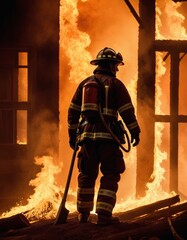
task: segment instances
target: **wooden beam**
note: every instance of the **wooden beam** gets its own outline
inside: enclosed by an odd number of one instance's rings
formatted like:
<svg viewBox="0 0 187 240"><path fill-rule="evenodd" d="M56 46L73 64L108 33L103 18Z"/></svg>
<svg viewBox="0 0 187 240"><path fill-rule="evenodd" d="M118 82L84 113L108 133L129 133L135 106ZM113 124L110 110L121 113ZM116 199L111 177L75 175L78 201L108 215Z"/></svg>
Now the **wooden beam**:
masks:
<svg viewBox="0 0 187 240"><path fill-rule="evenodd" d="M139 28L138 55L138 72L137 95L137 116L141 129L141 144L137 146L137 154L136 189L136 196L145 196L147 188L147 184L150 180L154 169L154 140L155 142L154 130L155 120L154 122L155 108L155 52L153 48L155 37L155 0L140 0L139 3L139 14L141 19L143 23L143 28ZM149 127L147 127L148 125L149 122ZM149 149L149 151L146 150Z"/></svg>
<svg viewBox="0 0 187 240"><path fill-rule="evenodd" d="M176 195L176 196L166 199L162 200L146 205L140 207L124 212L118 214L118 215L123 221L126 220L132 220L134 218L145 214L152 213L156 210L169 206L181 201L180 200L179 195Z"/></svg>
<svg viewBox="0 0 187 240"><path fill-rule="evenodd" d="M155 40L154 45L154 50L157 51L164 51L168 52L169 50L169 52L173 51L180 52L187 52L187 40Z"/></svg>
<svg viewBox="0 0 187 240"><path fill-rule="evenodd" d="M109 240L119 240L140 239L153 239L151 238L158 239L178 239L182 240L186 239L186 231L187 211L185 211L183 215L183 212L181 215L177 216L172 219L172 224L175 228L175 232L179 232L180 229L180 235L185 237L184 238L179 236L179 234L178 233L179 238L174 238L174 234L171 230L170 226L168 222L168 218L164 218L158 221L154 221L151 223L142 222L133 226L129 225L124 225L124 231L122 232L112 234L105 239Z"/></svg>
<svg viewBox="0 0 187 240"><path fill-rule="evenodd" d="M1 218L0 221L0 233L5 232L12 229L18 229L30 226L30 224L26 217L22 214L18 214L10 217L5 218Z"/></svg>
<svg viewBox="0 0 187 240"><path fill-rule="evenodd" d="M179 69L180 59L179 52L172 52L171 56L170 71L170 115L172 116L173 120L170 124L170 191L174 191L178 194L178 123L177 119L179 112Z"/></svg>
<svg viewBox="0 0 187 240"><path fill-rule="evenodd" d="M172 0L175 2L183 2L187 1L187 0Z"/></svg>
<svg viewBox="0 0 187 240"><path fill-rule="evenodd" d="M172 116L170 115L155 115L155 122L172 122L174 120ZM183 123L187 122L187 115L177 115L177 117L175 117L175 121L176 119L178 123L179 122Z"/></svg>
<svg viewBox="0 0 187 240"><path fill-rule="evenodd" d="M126 4L129 8L133 15L137 21L139 23L140 27L143 27L143 23L141 19L132 5L129 0L124 0Z"/></svg>
<svg viewBox="0 0 187 240"><path fill-rule="evenodd" d="M142 221L146 221L150 220L152 221L157 219L157 220L164 217L171 216L175 214L179 214L179 213L187 210L187 202L184 202L184 203L173 205L172 206L157 210L152 213L141 216L140 216L134 220L132 221L135 222Z"/></svg>

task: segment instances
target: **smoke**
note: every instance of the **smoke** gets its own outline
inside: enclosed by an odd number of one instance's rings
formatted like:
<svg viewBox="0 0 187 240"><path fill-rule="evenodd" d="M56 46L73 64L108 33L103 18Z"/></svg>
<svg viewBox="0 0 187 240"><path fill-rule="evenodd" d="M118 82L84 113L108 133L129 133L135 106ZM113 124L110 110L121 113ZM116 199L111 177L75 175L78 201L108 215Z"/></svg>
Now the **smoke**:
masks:
<svg viewBox="0 0 187 240"><path fill-rule="evenodd" d="M57 123L54 122L54 117L52 113L48 110L44 109L32 119L32 127L31 125L32 133L32 141L36 143L36 142L38 143L34 145L36 149L33 149L34 156L38 156L47 155L55 157L58 155L58 128Z"/></svg>

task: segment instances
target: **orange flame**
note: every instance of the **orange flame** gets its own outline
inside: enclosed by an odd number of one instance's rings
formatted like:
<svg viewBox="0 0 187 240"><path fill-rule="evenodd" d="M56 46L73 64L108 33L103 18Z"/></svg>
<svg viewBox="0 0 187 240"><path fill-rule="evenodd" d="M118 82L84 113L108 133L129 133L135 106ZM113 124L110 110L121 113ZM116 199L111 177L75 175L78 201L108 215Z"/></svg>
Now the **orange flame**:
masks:
<svg viewBox="0 0 187 240"><path fill-rule="evenodd" d="M54 217L55 214L57 210L59 204L61 193L60 195L60 190L55 181L55 175L59 173L61 170L61 166L55 166L53 162L53 158L49 156L44 156L40 158L38 157L35 158L35 164L41 166L42 166L41 171L36 176L36 178L31 180L29 184L30 186L34 187L34 194L30 196L27 200L28 203L25 205L18 205L14 207L9 211L2 214L2 217L7 217L20 213L20 212L25 214L29 220L36 220L34 221L41 219Z"/></svg>
<svg viewBox="0 0 187 240"><path fill-rule="evenodd" d="M162 181L165 180L164 173L165 175L165 170L162 166L163 161L167 160L167 153L160 150L160 146L162 142L162 132L164 128L164 124L160 123L155 123L155 156L154 169L151 177L153 181L148 183L147 182L147 187L146 196L138 200L132 196L125 200L121 198L121 202L116 205L115 210L118 211L122 211L136 207L166 198L174 195L174 192L169 193L163 190L162 185ZM174 3L171 1L166 1L165 8L167 18L165 19L169 26L169 30L166 34L165 32L161 34L162 24L161 16L162 12L157 5L156 10L156 38L159 39L187 39L186 29L181 25L184 21L184 16L179 13L176 9L182 4L178 3ZM165 63L163 60L163 53L158 52L160 53L156 53L156 99L155 108L156 114L163 114L161 110L162 103L161 98L164 92L163 92L160 85L161 78L165 75L166 71Z"/></svg>
<svg viewBox="0 0 187 240"><path fill-rule="evenodd" d="M89 36L87 33L79 31L77 26L78 10L77 5L78 1L76 0L61 0L60 15L60 35L61 39L60 44L61 50L65 53L69 60L69 64L71 68L69 79L69 80L77 83L81 80L85 78L89 75L90 75L92 69L89 63L91 59L91 55L90 54L86 49L89 45L91 41Z"/></svg>
<svg viewBox="0 0 187 240"><path fill-rule="evenodd" d="M69 61L70 71L68 82L72 82L76 84L89 75L91 74L92 68L89 63L91 59L91 54L86 49L89 45L91 41L88 34L79 30L77 25L78 11L78 0L61 0L60 13L60 55L65 54ZM55 216L61 199L61 193L63 190L55 183L55 175L61 171L61 165L55 167L53 158L49 156L44 156L41 158L36 158L35 163L42 166L41 172L37 174L36 178L30 181L30 185L34 187L34 194L29 197L27 205L23 206L19 205L13 208L8 212L3 214L3 217L7 217L22 212L29 218L27 219L36 220L46 218L51 218ZM127 199L121 199L115 207L115 211L120 211L142 205L153 201L162 199L172 194L164 192L161 186L161 183L164 179L164 173L165 171L161 166L162 161L167 158L166 153L160 151L159 147L162 141L162 124L156 124L155 129L156 136L155 157L155 163L152 182L147 184L148 190L145 197L139 200L136 199L133 194ZM167 38L179 38L179 32L181 32L181 38L186 38L186 33L184 29L181 25L184 19L181 15L177 13L177 7L181 4L175 4L170 1L166 1L166 10L169 26L173 26L169 30L169 35L165 36L161 34L162 22L160 18L161 12L157 6L157 28L156 35L158 39ZM160 98L162 94L159 84L160 79L165 73L165 67L162 60L162 56L159 52L157 59L156 106L156 112L161 114L161 103ZM73 196L72 200L67 202L67 206L70 211L74 211L76 209L75 204L75 197L76 193L70 188L69 194ZM135 149L133 152L126 157L126 162L134 168L135 168ZM129 86L131 90L134 101L136 96L136 80L133 80ZM174 31L172 31L174 25L176 26Z"/></svg>
<svg viewBox="0 0 187 240"><path fill-rule="evenodd" d="M167 0L161 12L158 6L157 5L156 11L157 15L156 16L156 39L160 39L160 40L164 39L181 40L186 40L187 38L187 33L185 27L183 26L185 18L178 10L181 5L181 3L175 3L172 1ZM163 22L161 19L162 17L164 20Z"/></svg>

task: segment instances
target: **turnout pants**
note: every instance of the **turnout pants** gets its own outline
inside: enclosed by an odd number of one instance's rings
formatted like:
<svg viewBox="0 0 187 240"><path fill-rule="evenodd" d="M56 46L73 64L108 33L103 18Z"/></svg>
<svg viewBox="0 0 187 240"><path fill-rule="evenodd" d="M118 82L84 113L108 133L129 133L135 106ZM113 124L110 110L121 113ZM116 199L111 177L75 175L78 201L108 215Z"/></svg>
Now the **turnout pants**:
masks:
<svg viewBox="0 0 187 240"><path fill-rule="evenodd" d="M96 207L96 212L103 215L110 216L112 215L112 211L115 205L116 201L116 193L118 189L118 183L120 179L120 174L125 171L125 164L123 159L123 155L117 144L112 141L105 142L101 141L88 141L84 142L78 154L78 167L79 171L78 180L77 205L78 212L83 213L87 213L93 210L94 202L94 194L95 182L97 178L100 169L102 176L100 180L100 184L97 198Z"/></svg>

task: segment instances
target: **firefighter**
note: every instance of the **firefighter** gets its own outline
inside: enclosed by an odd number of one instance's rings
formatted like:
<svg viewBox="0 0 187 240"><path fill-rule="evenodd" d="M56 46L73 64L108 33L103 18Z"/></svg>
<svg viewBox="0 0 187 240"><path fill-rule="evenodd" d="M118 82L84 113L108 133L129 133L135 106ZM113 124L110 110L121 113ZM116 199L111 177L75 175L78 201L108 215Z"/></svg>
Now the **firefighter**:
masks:
<svg viewBox="0 0 187 240"><path fill-rule="evenodd" d="M79 213L79 222L84 223L88 221L90 213L93 209L94 205L95 183L100 169L102 175L96 201L97 225L106 225L119 222L119 219L113 217L112 212L116 202L116 195L121 174L125 171L125 164L121 149L102 122L99 112L99 103L102 107L102 115L107 125L112 129L113 123L117 121L119 114L129 131L132 145L135 146L139 143L140 128L137 121L134 108L129 94L122 81L116 78L116 74L118 67L124 65L123 59L121 54L116 52L111 48L106 47L97 54L96 58L89 63L97 66L92 75L87 78L80 83L73 97L68 110L68 129L70 146L74 148L76 139L76 135L78 124L80 129L79 142L80 148L78 154L78 168L79 172L78 177L77 204L77 209Z"/></svg>

